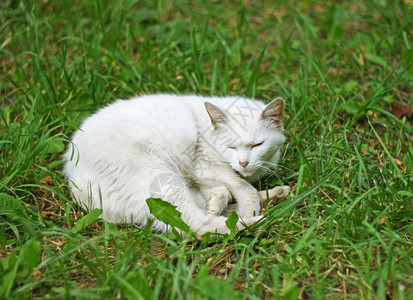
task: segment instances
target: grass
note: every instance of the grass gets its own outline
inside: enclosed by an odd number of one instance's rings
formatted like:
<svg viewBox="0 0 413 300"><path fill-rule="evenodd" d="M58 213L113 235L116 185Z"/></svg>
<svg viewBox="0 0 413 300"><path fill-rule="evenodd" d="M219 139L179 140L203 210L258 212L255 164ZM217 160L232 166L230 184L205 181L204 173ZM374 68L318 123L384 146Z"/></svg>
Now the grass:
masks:
<svg viewBox="0 0 413 300"><path fill-rule="evenodd" d="M29 1L10 0L0 4L0 89L1 97L0 156L0 298L13 299L37 298L138 299L164 298L181 299L310 299L413 299L413 153L412 140L413 16L412 1L342 1L335 4L316 1L122 1ZM62 153L68 138L87 115L116 99L142 94L169 93L212 95L243 95L268 101L280 95L286 100L286 132L288 136L278 178L268 178L260 186L271 186L283 182L293 187L291 198L266 208L267 220L260 231L220 237L215 242L197 241L159 234L129 226L116 227L99 220L96 210L87 214L73 203L62 172Z"/></svg>

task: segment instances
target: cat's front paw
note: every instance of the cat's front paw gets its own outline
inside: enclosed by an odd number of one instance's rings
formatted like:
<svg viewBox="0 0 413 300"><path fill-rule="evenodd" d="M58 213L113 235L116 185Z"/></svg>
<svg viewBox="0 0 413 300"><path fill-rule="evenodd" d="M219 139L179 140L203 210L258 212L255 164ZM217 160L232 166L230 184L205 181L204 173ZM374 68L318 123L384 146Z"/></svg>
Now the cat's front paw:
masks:
<svg viewBox="0 0 413 300"><path fill-rule="evenodd" d="M237 209L237 213L240 218L242 219L246 219L261 215L260 214L261 209L259 200L257 204L254 200L254 202L248 203L238 203Z"/></svg>
<svg viewBox="0 0 413 300"><path fill-rule="evenodd" d="M260 198L256 189L252 186L245 182L245 183L242 187L232 191L232 194L236 200L237 204L237 209L236 211L239 217L243 219L261 215L260 214L261 210Z"/></svg>
<svg viewBox="0 0 413 300"><path fill-rule="evenodd" d="M206 211L208 214L217 216L222 214L223 211L227 208L228 204L232 199L232 197L230 193L226 187L222 186L221 187L217 187L213 189L211 193L210 198L206 205Z"/></svg>

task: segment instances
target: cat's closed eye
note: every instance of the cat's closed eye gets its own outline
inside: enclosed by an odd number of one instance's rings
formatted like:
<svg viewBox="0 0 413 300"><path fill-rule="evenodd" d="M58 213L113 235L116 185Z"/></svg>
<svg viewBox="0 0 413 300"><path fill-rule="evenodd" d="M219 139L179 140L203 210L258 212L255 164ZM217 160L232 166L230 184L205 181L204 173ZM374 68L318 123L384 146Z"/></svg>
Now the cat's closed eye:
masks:
<svg viewBox="0 0 413 300"><path fill-rule="evenodd" d="M251 149L254 148L261 146L264 142L264 141L257 143L252 145L251 148Z"/></svg>
<svg viewBox="0 0 413 300"><path fill-rule="evenodd" d="M251 145L251 149L261 146L264 142L263 140L262 142L261 142L254 144ZM231 149L236 150L236 147L234 146L227 146L227 148Z"/></svg>

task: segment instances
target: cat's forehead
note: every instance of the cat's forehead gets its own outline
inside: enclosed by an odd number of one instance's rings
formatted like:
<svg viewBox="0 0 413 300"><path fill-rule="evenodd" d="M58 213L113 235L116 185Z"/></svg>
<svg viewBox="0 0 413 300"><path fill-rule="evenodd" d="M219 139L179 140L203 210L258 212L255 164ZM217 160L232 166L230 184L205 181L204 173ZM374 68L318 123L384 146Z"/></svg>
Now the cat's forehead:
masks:
<svg viewBox="0 0 413 300"><path fill-rule="evenodd" d="M260 139L263 139L262 135L265 133L261 129L260 122L256 120L249 120L245 127L240 122L230 121L228 125L229 132L232 137L234 144L241 145L248 145L253 143Z"/></svg>
<svg viewBox="0 0 413 300"><path fill-rule="evenodd" d="M251 125L255 125L258 120L259 120L261 115L264 108L264 104L260 102L247 99L243 98L233 98L233 101L224 110L227 116L232 124L240 129L243 129L246 133L250 129Z"/></svg>

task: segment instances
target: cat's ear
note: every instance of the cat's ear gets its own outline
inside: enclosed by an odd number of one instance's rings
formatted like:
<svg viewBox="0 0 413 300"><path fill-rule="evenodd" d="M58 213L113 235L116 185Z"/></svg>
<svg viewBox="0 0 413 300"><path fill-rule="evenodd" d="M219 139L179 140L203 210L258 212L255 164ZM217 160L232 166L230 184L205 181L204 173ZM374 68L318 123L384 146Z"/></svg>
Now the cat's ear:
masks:
<svg viewBox="0 0 413 300"><path fill-rule="evenodd" d="M263 112L262 111L261 118L263 120L267 120L278 127L282 127L283 122L284 118L284 101L282 98L278 97L267 105Z"/></svg>
<svg viewBox="0 0 413 300"><path fill-rule="evenodd" d="M225 123L228 119L225 113L220 109L216 106L208 102L205 102L204 104L207 112L211 120L212 125L215 127L219 124Z"/></svg>

